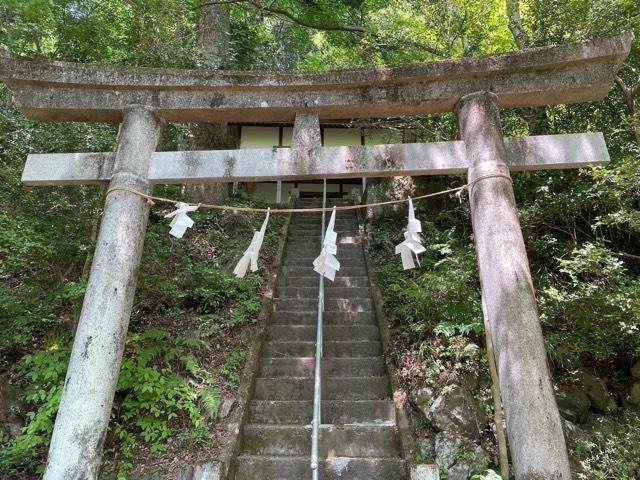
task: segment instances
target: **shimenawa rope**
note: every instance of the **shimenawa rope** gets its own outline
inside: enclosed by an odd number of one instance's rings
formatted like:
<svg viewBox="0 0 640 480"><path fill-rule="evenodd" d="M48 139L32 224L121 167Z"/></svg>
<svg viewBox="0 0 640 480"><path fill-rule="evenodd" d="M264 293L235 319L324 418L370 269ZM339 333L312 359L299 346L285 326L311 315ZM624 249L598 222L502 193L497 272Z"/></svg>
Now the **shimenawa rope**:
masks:
<svg viewBox="0 0 640 480"><path fill-rule="evenodd" d="M239 212L248 212L267 213L268 209L272 213L296 213L329 212L335 210L340 211L351 210L403 203L408 202L408 198L404 199L394 200L364 204L339 206L322 208L293 208L273 209L246 207L237 207L225 205L215 205L203 203L197 204L200 209L212 209ZM423 199L447 194L454 193L460 196L464 190L469 190L478 182L485 179L499 177L513 181L509 175L502 173L492 173L481 176L462 186L415 197L411 197L414 202ZM116 191L126 191L137 195L145 199L151 206L158 202L163 202L175 204L179 201L172 199L149 195L129 187L119 186L107 189L106 196Z"/></svg>

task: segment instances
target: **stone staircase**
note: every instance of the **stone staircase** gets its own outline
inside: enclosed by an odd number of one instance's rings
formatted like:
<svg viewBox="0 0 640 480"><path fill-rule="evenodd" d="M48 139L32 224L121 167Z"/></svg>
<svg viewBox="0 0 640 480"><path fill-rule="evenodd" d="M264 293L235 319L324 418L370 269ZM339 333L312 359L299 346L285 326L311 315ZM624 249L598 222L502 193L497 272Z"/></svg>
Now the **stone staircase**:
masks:
<svg viewBox="0 0 640 480"><path fill-rule="evenodd" d="M321 461L320 480L401 480L407 478L390 393L389 381L383 359L378 327L366 269L363 247L357 235L357 217L354 211L337 213L338 259L342 264L334 282L325 280L324 348L322 394L322 422L319 447ZM288 239L267 339L263 349L260 369L250 407L250 416L242 433L242 450L236 461L236 480L296 480L311 479L310 460L314 386L313 381L319 276L313 271L312 262L320 250L321 214L295 214L291 220ZM320 206L318 199L299 200L298 207Z"/></svg>

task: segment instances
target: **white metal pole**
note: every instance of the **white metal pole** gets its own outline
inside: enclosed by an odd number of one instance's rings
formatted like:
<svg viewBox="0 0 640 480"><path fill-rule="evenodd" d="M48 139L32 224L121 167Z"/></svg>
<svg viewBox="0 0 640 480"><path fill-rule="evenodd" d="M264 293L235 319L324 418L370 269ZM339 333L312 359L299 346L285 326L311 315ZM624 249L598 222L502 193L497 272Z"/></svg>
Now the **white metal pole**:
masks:
<svg viewBox="0 0 640 480"><path fill-rule="evenodd" d="M318 309L316 343L315 364L314 387L313 419L312 422L312 447L311 458L312 480L318 480L319 476L319 431L321 423L321 365L323 354L323 321L324 299L324 276L321 274L319 282ZM322 222L320 235L321 241L321 246L324 239L324 234L326 214L323 209L321 222ZM326 178L323 181L323 194L322 207L326 209L326 195L327 191L326 184Z"/></svg>

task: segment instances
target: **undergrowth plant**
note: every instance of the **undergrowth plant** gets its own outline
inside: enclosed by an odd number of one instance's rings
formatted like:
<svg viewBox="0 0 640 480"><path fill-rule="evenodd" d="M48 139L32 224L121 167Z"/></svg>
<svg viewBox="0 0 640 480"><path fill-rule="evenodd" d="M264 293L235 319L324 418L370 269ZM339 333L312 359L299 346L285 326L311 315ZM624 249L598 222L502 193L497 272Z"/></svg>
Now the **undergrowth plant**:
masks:
<svg viewBox="0 0 640 480"><path fill-rule="evenodd" d="M613 431L608 432L602 431L594 431L578 439L572 453L579 460L580 470L577 474L577 478L584 480L635 480L640 478L640 417L637 412L626 412L618 422L614 424Z"/></svg>
<svg viewBox="0 0 640 480"><path fill-rule="evenodd" d="M103 456L103 469L125 479L141 451L146 455L169 455L167 445L214 447L217 440L212 431L218 419L222 396L237 388L248 351L245 345L250 337L243 329L252 327L260 311L263 276L252 272L241 280L232 275L231 270L262 220L260 215L237 216L227 212L198 217L196 226L185 239L179 241L169 238L167 224L161 212L153 212L148 230L135 301ZM37 285L19 280L0 284L0 314L13 322L0 322L0 348L19 359L10 373L12 380L22 388L24 401L28 409L26 425L18 438L0 437L0 478L35 478L41 476L59 402L72 343L71 329L73 314L81 304L85 286L84 280L76 276L81 271L74 268L60 284L47 293L45 283ZM29 252L6 256L0 264L0 273L20 279L34 263L27 261ZM284 217L273 216L263 246L261 265L275 254ZM252 199L239 196L228 198L230 203L240 206L263 205ZM34 247L29 253L40 259L41 251ZM67 249L80 248L71 237ZM37 274L47 279L45 271Z"/></svg>
<svg viewBox="0 0 640 480"><path fill-rule="evenodd" d="M157 329L150 329L140 333L131 333L127 336L126 351L118 381L112 417L107 438L106 467L115 471L124 479L135 449L142 442L151 453L163 450L165 441L177 427L188 426L193 438L204 438L208 430L201 409L202 404L208 415L215 418L219 404L219 394L212 375L200 366L195 353L203 347L203 342ZM27 414L28 422L21 435L13 440L5 439L0 457L0 469L7 478L19 478L33 469L42 474L42 465L29 463L41 458L49 443L64 381L71 345L69 335L64 335L51 340L44 349L22 359L19 371L27 386L24 392L24 400L34 408ZM180 418L183 425L175 422Z"/></svg>

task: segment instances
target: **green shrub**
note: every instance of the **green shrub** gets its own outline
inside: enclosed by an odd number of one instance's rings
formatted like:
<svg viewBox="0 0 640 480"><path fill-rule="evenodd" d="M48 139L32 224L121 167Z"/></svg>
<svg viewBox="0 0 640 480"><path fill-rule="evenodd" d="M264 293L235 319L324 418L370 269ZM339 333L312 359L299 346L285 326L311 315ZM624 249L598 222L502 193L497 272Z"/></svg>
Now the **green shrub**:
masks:
<svg viewBox="0 0 640 480"><path fill-rule="evenodd" d="M640 476L640 416L636 413L627 411L612 432L596 432L587 437L578 439L575 447L571 452L579 461L582 471L577 474L578 478L584 480L637 480Z"/></svg>
<svg viewBox="0 0 640 480"><path fill-rule="evenodd" d="M106 456L106 467L122 476L131 467L135 447L144 444L150 453L164 450L164 441L173 434L175 419L187 419L190 438L202 438L209 431L200 410L201 403L210 417L216 418L220 391L214 386L211 374L199 366L195 353L202 347L202 342L159 329L149 329L142 333L130 333L127 338L125 356L122 363L107 440ZM43 466L39 464L48 446L61 394L71 348L71 338L67 335L50 337L45 349L23 357L18 370L25 383L24 398L34 409L27 414L28 422L21 435L13 440L4 439L0 457L0 470L5 478L24 478L34 473L41 473Z"/></svg>
<svg viewBox="0 0 640 480"><path fill-rule="evenodd" d="M0 472L4 478L25 478L30 472L43 473L43 466L39 463L48 446L62 390L71 348L70 338L66 335L54 335L47 342L44 349L23 357L18 367L18 372L26 382L23 399L35 408L27 413L28 423L19 436L12 440L5 439L0 450Z"/></svg>
<svg viewBox="0 0 640 480"><path fill-rule="evenodd" d="M601 244L588 242L573 249L562 257L557 257L558 273L549 273L542 277L543 288L539 299L541 319L546 331L547 348L551 359L555 364L569 368L576 368L587 358L607 363L616 355L636 355L640 353L640 282L629 275L617 255Z"/></svg>

